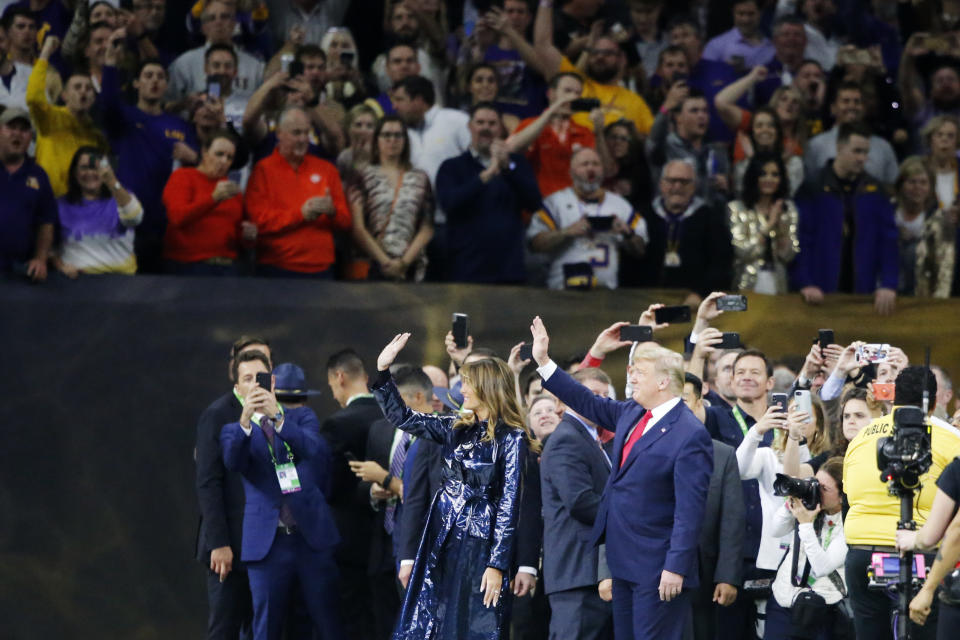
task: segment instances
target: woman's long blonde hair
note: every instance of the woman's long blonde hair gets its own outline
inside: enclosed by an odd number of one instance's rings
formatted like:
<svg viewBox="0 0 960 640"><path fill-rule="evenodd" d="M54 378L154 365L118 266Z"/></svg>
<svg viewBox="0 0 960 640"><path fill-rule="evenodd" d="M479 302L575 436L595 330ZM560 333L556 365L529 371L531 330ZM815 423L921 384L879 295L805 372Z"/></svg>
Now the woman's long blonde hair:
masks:
<svg viewBox="0 0 960 640"><path fill-rule="evenodd" d="M539 451L539 443L531 434L526 424L516 396L514 385L514 374L503 360L494 357L477 360L464 365L460 370L461 381L472 387L480 404L486 409L488 415L487 428L482 440L493 441L497 424L503 424L510 428L524 431L532 450ZM453 428L465 428L475 425L478 419L475 412L464 412L454 424Z"/></svg>

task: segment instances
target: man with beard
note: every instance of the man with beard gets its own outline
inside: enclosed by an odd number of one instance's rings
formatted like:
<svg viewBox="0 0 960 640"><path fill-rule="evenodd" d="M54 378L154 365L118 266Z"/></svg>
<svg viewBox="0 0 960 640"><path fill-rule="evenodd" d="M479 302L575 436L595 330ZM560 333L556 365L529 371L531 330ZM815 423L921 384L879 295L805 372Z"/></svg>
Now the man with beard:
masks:
<svg viewBox="0 0 960 640"><path fill-rule="evenodd" d="M570 165L570 174L574 185L551 194L544 201L544 206L532 220L527 234L532 251L549 253L552 259L549 268L547 283L550 289L604 287L615 289L618 283L619 254L621 249L640 255L644 250L647 240L646 223L625 199L602 188L603 172L599 155L592 148L586 147L574 152Z"/></svg>
<svg viewBox="0 0 960 640"><path fill-rule="evenodd" d="M585 72L572 64L553 43L553 9L551 0L542 0L538 7L534 28L534 50L519 50L530 65L538 70L549 82L556 74L566 72L578 74L584 81L583 97L597 99L604 111L604 126L623 119L633 122L639 133L644 136L649 132L653 122L653 117L648 106L642 97L617 83L622 79L627 62L626 56L615 36L603 34L588 43ZM588 113L581 112L574 115L573 121L592 130L593 126Z"/></svg>
<svg viewBox="0 0 960 640"><path fill-rule="evenodd" d="M444 51L444 35L438 24L424 11L415 12L410 4L402 2L390 3L387 27L384 35L398 43L402 42L411 45L416 50L416 58L420 68L417 72L430 80L436 89L440 102L446 91L446 73ZM378 88L382 91L388 91L396 82L387 71L388 58L386 54L380 54L374 62L371 69L377 81Z"/></svg>
<svg viewBox="0 0 960 640"><path fill-rule="evenodd" d="M505 143L497 137L502 127L499 112L493 103L481 102L472 107L469 125L471 144L467 152L443 162L437 173L436 186L438 204L446 211L447 217L449 251L448 256L449 280L463 282L508 283L522 283L525 278L523 240L524 236L523 210L535 210L541 207L541 197L533 170L522 155L508 153Z"/></svg>
<svg viewBox="0 0 960 640"><path fill-rule="evenodd" d="M906 107L914 112L913 123L916 130L920 129L935 116L944 114L960 116L960 73L954 63L942 62L933 69L926 84L927 90L926 95L916 80L915 63L908 53L904 58L904 75L901 81Z"/></svg>

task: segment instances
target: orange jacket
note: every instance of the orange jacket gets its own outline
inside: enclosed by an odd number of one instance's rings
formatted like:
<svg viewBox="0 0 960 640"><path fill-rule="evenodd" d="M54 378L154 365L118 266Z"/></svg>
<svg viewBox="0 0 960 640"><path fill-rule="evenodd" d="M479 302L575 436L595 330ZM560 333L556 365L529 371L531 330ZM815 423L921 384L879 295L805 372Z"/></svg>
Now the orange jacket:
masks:
<svg viewBox="0 0 960 640"><path fill-rule="evenodd" d="M219 202L214 201L212 195L220 178L210 178L194 168L181 168L172 173L163 192L163 202L166 209L168 221L164 242L164 258L184 262L197 262L216 257L237 258L240 225L243 215L243 201L239 195Z"/></svg>
<svg viewBox="0 0 960 640"><path fill-rule="evenodd" d="M257 225L257 262L305 274L327 270L335 261L333 230L349 230L352 225L352 217L345 198L338 171L331 163L308 154L296 170L276 151L257 163L248 182L245 201L247 218ZM304 202L312 197L330 195L335 208L334 216L322 215L312 221L305 220L301 210Z"/></svg>

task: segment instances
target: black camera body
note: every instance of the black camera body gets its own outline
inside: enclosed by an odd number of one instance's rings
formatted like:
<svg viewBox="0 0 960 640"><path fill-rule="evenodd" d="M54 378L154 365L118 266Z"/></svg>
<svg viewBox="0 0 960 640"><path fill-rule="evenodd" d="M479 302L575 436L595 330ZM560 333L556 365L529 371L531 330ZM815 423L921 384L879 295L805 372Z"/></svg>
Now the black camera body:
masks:
<svg viewBox="0 0 960 640"><path fill-rule="evenodd" d="M931 432L923 410L914 406L903 406L895 409L893 415L893 430L890 436L879 439L877 443L877 463L881 473L881 481L891 483L891 493L898 487L915 490L919 485L919 479L932 465Z"/></svg>
<svg viewBox="0 0 960 640"><path fill-rule="evenodd" d="M815 509L820 503L820 482L814 477L803 479L795 478L785 474L778 473L774 482L774 495L782 497L793 497L798 498L806 509L811 510Z"/></svg>

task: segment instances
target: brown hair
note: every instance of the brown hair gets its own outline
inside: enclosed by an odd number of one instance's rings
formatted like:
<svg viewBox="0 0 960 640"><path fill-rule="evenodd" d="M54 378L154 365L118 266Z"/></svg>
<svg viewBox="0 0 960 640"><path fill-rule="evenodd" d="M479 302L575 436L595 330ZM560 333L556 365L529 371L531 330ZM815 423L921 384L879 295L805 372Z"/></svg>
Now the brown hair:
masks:
<svg viewBox="0 0 960 640"><path fill-rule="evenodd" d="M460 372L462 382L472 387L480 404L485 408L488 415L487 427L482 441L493 441L497 426L501 424L513 429L521 430L526 434L531 450L539 451L539 446L527 427L515 393L513 373L505 362L498 358L485 358L462 365ZM475 412L464 412L454 423L453 428L464 428L477 424L478 419Z"/></svg>

